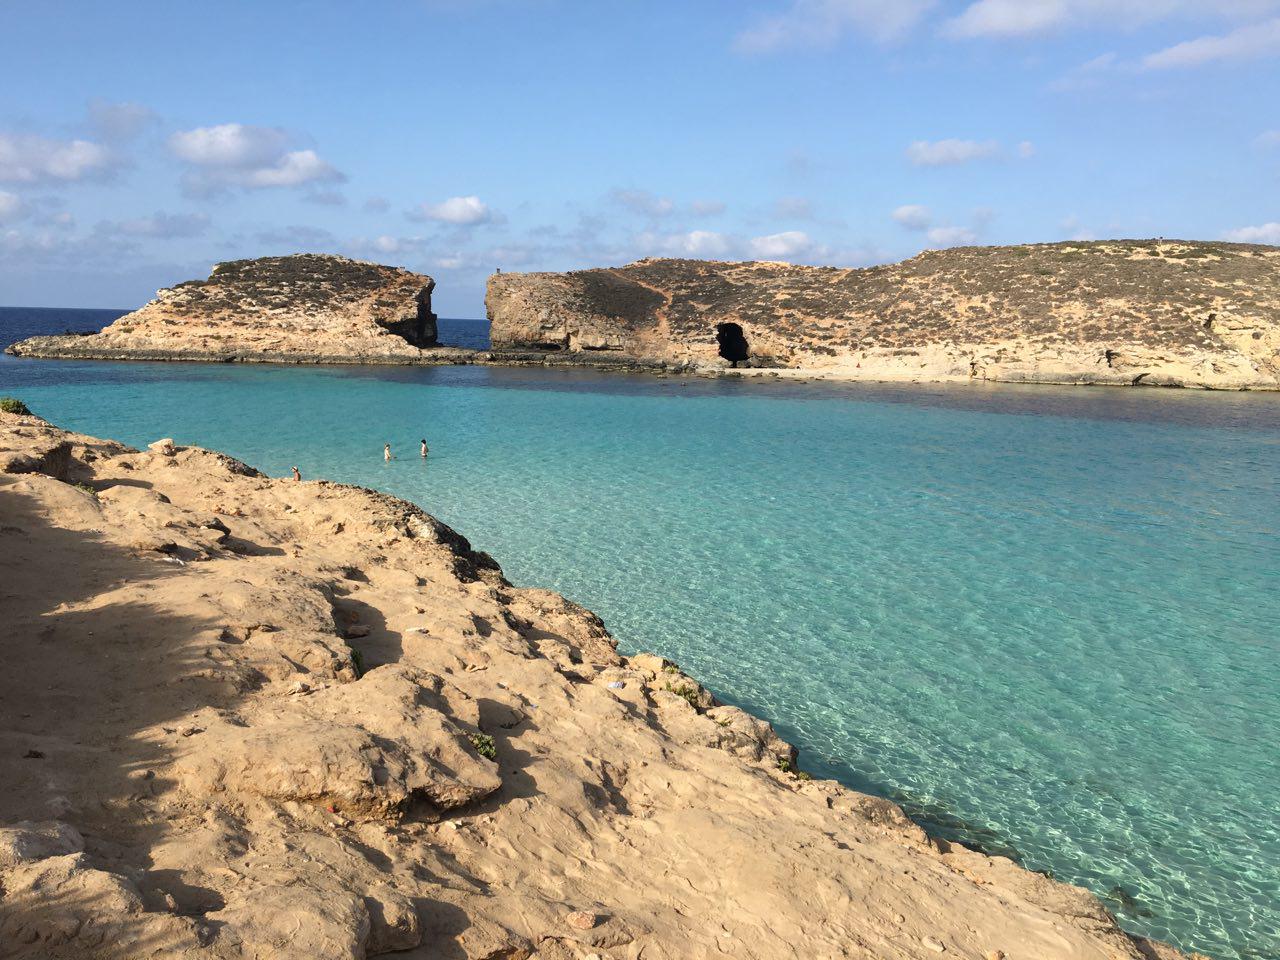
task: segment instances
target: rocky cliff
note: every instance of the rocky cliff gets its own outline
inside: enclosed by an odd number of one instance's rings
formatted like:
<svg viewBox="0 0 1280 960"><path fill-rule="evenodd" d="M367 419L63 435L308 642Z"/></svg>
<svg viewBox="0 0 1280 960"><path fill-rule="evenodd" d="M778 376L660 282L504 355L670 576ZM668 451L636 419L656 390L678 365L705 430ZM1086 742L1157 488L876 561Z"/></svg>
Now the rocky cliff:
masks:
<svg viewBox="0 0 1280 960"><path fill-rule="evenodd" d="M371 491L320 481L275 480L221 454L159 441L147 452L60 430L33 416L0 413L0 928L0 957L99 960L189 957L222 960L352 960L392 953L407 958L597 960L756 958L1155 960L1179 953L1126 935L1093 896L995 858L929 839L891 803L801 775L795 752L764 722L718 700L673 664L651 655L621 656L599 619L560 596L507 583L493 560L415 506Z"/></svg>
<svg viewBox="0 0 1280 960"><path fill-rule="evenodd" d="M306 254L217 263L207 280L191 280L160 291L151 302L111 324L99 334L80 337L37 337L10 348L19 355L151 359L248 360L291 362L365 362L411 360L436 342L436 319L431 310L432 278L405 270L329 255Z"/></svg>
<svg viewBox="0 0 1280 960"><path fill-rule="evenodd" d="M817 268L765 262L733 263L670 259L644 260L619 268L552 274L499 274L490 278L487 296L493 346L632 356L690 368L719 369L744 356L747 368L852 379L1029 381L1275 389L1280 387L1280 248L1238 244L1162 241L1112 241L929 251L897 264L863 269Z"/></svg>

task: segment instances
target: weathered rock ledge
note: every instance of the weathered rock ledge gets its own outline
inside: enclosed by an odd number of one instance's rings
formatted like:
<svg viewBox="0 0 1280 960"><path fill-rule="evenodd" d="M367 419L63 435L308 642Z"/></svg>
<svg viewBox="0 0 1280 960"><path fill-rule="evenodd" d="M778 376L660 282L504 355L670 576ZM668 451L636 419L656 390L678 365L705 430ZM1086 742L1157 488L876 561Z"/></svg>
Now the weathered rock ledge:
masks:
<svg viewBox="0 0 1280 960"><path fill-rule="evenodd" d="M11 347L9 353L32 356L105 359L262 360L272 362L315 362L307 358L325 356L328 362L395 362L416 357L422 348L437 344L436 318L431 309L432 278L405 270L328 255L303 254L226 262L215 265L207 280L192 280L159 291L150 303L120 318L99 333L82 336L38 337Z"/></svg>
<svg viewBox="0 0 1280 960"><path fill-rule="evenodd" d="M371 354L293 350L283 353L258 350L247 351L232 346L206 349L186 348L122 347L105 344L95 335L62 334L29 338L11 345L5 351L11 355L39 359L222 363L247 363L317 365L445 366L456 365L577 367L638 372L664 372L682 369L659 361L616 354L599 356L531 349L477 350L459 347L437 346L414 349L410 352Z"/></svg>
<svg viewBox="0 0 1280 960"><path fill-rule="evenodd" d="M598 357L615 353L702 371L720 370L745 360L743 374L863 380L938 381L983 380L1038 383L1167 386L1225 389L1280 389L1280 248L1239 244L1168 241L1108 241L929 251L898 264L862 269L819 268L760 262L734 263L672 259L644 260L623 267L563 273L497 274L489 279L486 301L494 348L537 348Z"/></svg>
<svg viewBox="0 0 1280 960"><path fill-rule="evenodd" d="M158 441L148 452L59 430L35 417L0 413L0 590L5 668L0 675L0 955L9 958L365 958L394 952L406 958L866 958L1177 958L1175 950L1126 935L1093 895L958 846L931 841L892 803L799 775L794 751L762 721L718 700L673 664L651 655L621 656L599 618L554 593L510 585L490 557L413 505L371 491L322 481L275 480L218 453Z"/></svg>

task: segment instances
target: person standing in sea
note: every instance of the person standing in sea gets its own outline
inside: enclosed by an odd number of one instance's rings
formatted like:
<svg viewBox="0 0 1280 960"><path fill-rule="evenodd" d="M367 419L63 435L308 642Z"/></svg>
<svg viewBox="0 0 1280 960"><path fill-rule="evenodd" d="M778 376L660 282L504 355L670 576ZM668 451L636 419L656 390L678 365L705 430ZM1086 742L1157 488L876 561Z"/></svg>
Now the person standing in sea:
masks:
<svg viewBox="0 0 1280 960"><path fill-rule="evenodd" d="M392 460L391 448L389 443L384 443L384 461L388 462Z"/></svg>
<svg viewBox="0 0 1280 960"><path fill-rule="evenodd" d="M420 442L421 447L420 452L421 457L425 459L428 455L429 451L428 445L425 439L421 439Z"/></svg>

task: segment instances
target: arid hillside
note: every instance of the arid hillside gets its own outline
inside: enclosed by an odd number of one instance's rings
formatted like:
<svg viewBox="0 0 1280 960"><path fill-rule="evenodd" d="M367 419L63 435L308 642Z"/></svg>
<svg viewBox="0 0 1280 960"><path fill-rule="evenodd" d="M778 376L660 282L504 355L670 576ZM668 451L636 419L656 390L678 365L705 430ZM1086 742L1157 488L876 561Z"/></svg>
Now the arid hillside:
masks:
<svg viewBox="0 0 1280 960"><path fill-rule="evenodd" d="M494 346L619 353L697 367L724 365L735 356L720 350L725 336L745 338L748 368L771 368L854 379L954 380L965 379L1246 388L1280 388L1280 248L1235 244L1168 241L1109 241L928 251L901 263L863 269L818 268L766 262L733 263L672 259L644 260L623 267L556 274L499 274L490 278L487 299Z"/></svg>

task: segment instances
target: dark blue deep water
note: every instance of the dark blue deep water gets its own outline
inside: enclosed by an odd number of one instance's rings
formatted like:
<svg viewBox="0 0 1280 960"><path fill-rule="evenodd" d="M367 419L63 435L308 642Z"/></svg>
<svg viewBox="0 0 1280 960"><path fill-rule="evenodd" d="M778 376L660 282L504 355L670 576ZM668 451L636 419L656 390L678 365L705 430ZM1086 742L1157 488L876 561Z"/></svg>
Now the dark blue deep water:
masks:
<svg viewBox="0 0 1280 960"><path fill-rule="evenodd" d="M141 445L163 435L227 451L279 476L289 470L377 487L419 502L496 556L513 581L555 588L601 613L626 650L650 649L675 658L724 697L775 721L810 771L897 799L932 831L1004 852L1097 892L1131 929L1231 960L1280 956L1280 396L1129 389L992 386L826 386L626 377L577 371L482 368L327 368L0 360L0 394L15 394L56 424ZM0 311L0 339L100 325L115 313ZM482 346L483 322L441 321L443 340ZM413 455L420 435L432 443L429 463ZM406 456L384 464L384 441Z"/></svg>

